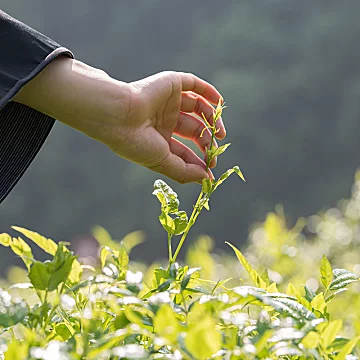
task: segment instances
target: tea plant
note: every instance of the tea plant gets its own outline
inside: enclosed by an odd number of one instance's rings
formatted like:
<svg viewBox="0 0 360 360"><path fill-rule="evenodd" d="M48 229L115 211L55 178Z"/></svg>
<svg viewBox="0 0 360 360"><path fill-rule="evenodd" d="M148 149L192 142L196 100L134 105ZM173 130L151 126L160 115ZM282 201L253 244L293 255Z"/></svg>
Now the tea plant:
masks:
<svg viewBox="0 0 360 360"><path fill-rule="evenodd" d="M96 227L93 232L101 247L97 267L82 264L63 242L57 243L35 232L18 227L13 228L46 252L50 259L42 262L35 260L31 248L24 239L0 233L0 244L9 248L22 259L26 268L27 280L0 289L0 359L7 360L39 359L48 360L182 359L189 360L222 359L226 360L279 359L333 359L338 360L357 359L356 346L360 337L356 335L349 339L343 337L343 320L330 314L329 307L351 285L359 282L359 276L345 269L333 269L327 257L322 256L316 276L322 285L316 292L308 286L289 282L282 292L266 271L263 276L252 266L242 252L229 243L239 262L247 273L253 285L245 285L231 269L232 279L227 278L204 279L200 268L179 264L176 260L188 233L204 207L208 210L210 196L233 171L245 180L238 167L234 167L217 179L203 180L202 189L189 219L185 211L180 211L177 194L162 180L155 181L154 192L161 204L160 222L168 234L169 261L166 267L152 267L144 274L129 259L132 248L141 242L135 233L125 237L121 242L114 241L104 228ZM283 246L293 246L295 230L287 231L279 216L270 216L271 227L267 224L266 232L274 232ZM207 151L207 168L213 158L225 151L228 145L217 148L212 144ZM207 251L190 250L189 257L200 263L209 255ZM261 249L265 253L264 263L268 263L277 246L269 244ZM206 122L214 138L216 122L224 107L219 103L215 113L213 126ZM174 253L172 249L174 236L182 235ZM301 264L292 262L292 271Z"/></svg>
<svg viewBox="0 0 360 360"><path fill-rule="evenodd" d="M166 231L168 236L169 265L175 263L178 255L191 228L195 222L203 208L209 211L209 200L211 195L232 173L236 173L243 181L246 181L238 165L228 170L217 180L210 178L202 180L202 188L195 204L189 220L185 211L179 211L179 201L176 193L162 180L157 180L154 185L154 190L153 194L157 196L161 204L161 214L159 217L160 222ZM206 126L203 130L200 136L208 129L211 133L211 140L209 148L206 148L206 170L208 171L211 163L214 159L223 154L230 145L230 143L217 147L214 146L214 139L217 132L216 123L221 116L222 112L225 107L221 98L213 114L213 125L210 124L202 112L202 116ZM174 235L182 235L174 254L172 254L172 239Z"/></svg>

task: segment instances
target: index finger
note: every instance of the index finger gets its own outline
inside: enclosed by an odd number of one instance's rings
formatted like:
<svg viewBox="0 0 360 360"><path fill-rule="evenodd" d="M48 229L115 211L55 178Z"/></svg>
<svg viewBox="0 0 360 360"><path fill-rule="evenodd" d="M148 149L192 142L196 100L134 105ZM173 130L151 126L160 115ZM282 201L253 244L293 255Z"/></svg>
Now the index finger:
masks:
<svg viewBox="0 0 360 360"><path fill-rule="evenodd" d="M204 80L190 73L180 73L182 81L182 91L191 91L202 96L203 97L213 104L217 105L220 99L223 99L220 93L216 89L215 87Z"/></svg>

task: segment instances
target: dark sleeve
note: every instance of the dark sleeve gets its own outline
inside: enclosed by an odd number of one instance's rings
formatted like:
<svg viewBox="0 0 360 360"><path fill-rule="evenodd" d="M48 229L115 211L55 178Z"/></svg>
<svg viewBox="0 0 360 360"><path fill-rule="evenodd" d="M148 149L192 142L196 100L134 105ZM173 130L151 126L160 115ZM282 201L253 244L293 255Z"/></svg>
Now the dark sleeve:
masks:
<svg viewBox="0 0 360 360"><path fill-rule="evenodd" d="M39 151L54 123L54 119L27 106L18 103L11 100L21 88L41 71L54 59L60 55L65 55L72 58L73 54L68 50L47 37L26 25L16 20L0 9L0 203L16 184Z"/></svg>

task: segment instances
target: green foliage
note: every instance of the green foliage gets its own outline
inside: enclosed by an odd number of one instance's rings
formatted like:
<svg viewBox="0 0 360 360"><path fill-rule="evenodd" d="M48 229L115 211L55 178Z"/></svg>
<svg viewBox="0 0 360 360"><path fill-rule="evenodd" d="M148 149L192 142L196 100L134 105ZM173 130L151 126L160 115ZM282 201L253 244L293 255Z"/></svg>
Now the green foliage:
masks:
<svg viewBox="0 0 360 360"><path fill-rule="evenodd" d="M339 209L326 214L330 219L319 220L316 229L322 236L313 241L306 242L302 232L306 221L301 218L291 230L287 228L282 208L277 207L277 213L270 213L265 222L254 229L249 246L243 252L228 243L236 253L236 258L210 255L211 241L205 237L191 247L187 256L188 264L181 265L176 260L190 229L216 189L233 171L245 180L239 168L233 167L216 180L205 180L200 194L189 219L184 211L180 211L178 195L162 180L155 181L154 192L161 205L160 221L168 236L169 260L167 268L153 266L145 273L140 271L141 265L130 262L129 257L132 248L142 241L140 234L131 234L119 242L114 241L108 232L100 227L93 228L100 247L98 267L81 265L65 243L57 243L34 232L18 227L14 227L50 255L51 259L43 262L34 259L31 249L23 239L0 234L0 244L9 248L24 261L30 283L16 283L0 290L0 360L42 359L81 360L175 359L194 360L219 359L239 360L276 359L296 360L311 359L359 359L357 347L360 322L355 316L350 323L346 314L358 316L359 296L355 291L350 301L345 302L341 293L359 285L359 276L350 271L332 266L340 263L338 256L349 256L358 248L349 246L345 251L340 251L335 233L343 237L350 234L347 230L355 222L345 221L360 199L359 182L355 187L353 199L346 203L343 218ZM223 108L220 102L214 114L214 125L207 124L214 138L216 120ZM208 152L207 167L216 155L212 142ZM172 236L182 235L175 252L172 252ZM237 278L244 275L250 277L252 284ZM324 241L324 232L329 239Z"/></svg>
<svg viewBox="0 0 360 360"><path fill-rule="evenodd" d="M168 234L169 266L176 261L178 255L190 230L203 208L209 210L209 200L211 195L221 183L222 183L234 172L244 181L246 181L239 167L235 166L227 171L217 180L211 178L203 179L202 184L202 189L195 204L191 215L189 219L185 211L179 211L179 202L177 194L162 180L155 181L153 194L156 195L161 204L161 213L159 217L160 223ZM211 162L224 152L230 144L226 144L216 148L214 140L215 136L218 131L216 127L217 121L221 118L223 110L225 106L222 98L220 98L217 106L213 113L213 121L212 126L208 121L203 112L202 116L206 126L200 136L203 136L204 130L208 129L211 133L211 140L209 148L206 149L206 169L208 172ZM182 235L174 254L172 251L172 239L173 235ZM170 214L177 216L173 219Z"/></svg>
<svg viewBox="0 0 360 360"><path fill-rule="evenodd" d="M135 232L116 242L104 228L96 227L93 232L100 246L98 265L97 269L81 265L64 243L56 243L36 233L20 228L15 228L51 255L51 260L41 262L34 259L30 248L24 240L5 234L0 235L0 244L11 248L24 262L28 269L29 283L17 283L0 290L0 358L13 360L57 358L67 360L104 359L182 359L186 360L227 359L284 359L289 360L318 359L358 359L357 345L359 338L360 322L357 318L359 299L358 294L349 292L349 301L341 293L360 283L356 273L340 268L333 268L330 261L339 251L329 251L330 242L305 242L300 235L305 223L301 218L292 230L287 229L282 209L278 207L278 213L270 213L265 222L254 229L249 247L241 251L229 243L237 257L211 255L212 243L210 238L202 237L189 248L186 258L189 265L179 265L170 251L168 267L151 266L148 270L140 264L130 262L129 255L133 247L142 242L142 233ZM161 204L161 216L167 215L175 222L177 218L185 218L184 212L179 211L179 203L176 193L162 181L156 181L154 192ZM182 234L187 234L204 203L199 200ZM175 233L172 226L164 226L170 240ZM311 255L318 256L316 270L313 261L303 265ZM251 279L252 284L246 284L239 276ZM208 181L211 192L216 181ZM347 316L352 314L356 317L350 323ZM321 244L326 244L328 251L323 251ZM314 281L324 286L314 288ZM78 277L74 281L74 270Z"/></svg>
<svg viewBox="0 0 360 360"><path fill-rule="evenodd" d="M4 359L38 359L59 358L67 360L94 359L242 359L346 359L347 355L352 354L351 359L357 359L355 347L360 337L356 336L349 340L340 336L343 332L343 319L329 319L328 302L323 293L289 284L286 292L278 291L276 283L268 285L238 249L231 245L239 261L251 278L255 286L245 285L233 278L234 286L228 288L224 286L228 280L215 282L201 277L202 269L182 266L173 261L167 270L161 268L150 269L145 274L129 266L128 252L121 252L125 247L123 242L117 243L116 250L108 246L114 241L107 233L106 246L103 239L98 242L101 247L98 271L83 274L77 283L72 282L69 277L75 257L66 247L65 243L60 243L50 261L40 262L33 258L28 275L32 286L11 286L6 290L0 290L0 351ZM326 279L324 286L335 299L340 287L360 281L355 274L342 269L334 269L330 275L331 265L324 256L320 265L319 280ZM3 243L8 245L13 239L8 235L2 234ZM20 300L20 292L25 292L27 300Z"/></svg>

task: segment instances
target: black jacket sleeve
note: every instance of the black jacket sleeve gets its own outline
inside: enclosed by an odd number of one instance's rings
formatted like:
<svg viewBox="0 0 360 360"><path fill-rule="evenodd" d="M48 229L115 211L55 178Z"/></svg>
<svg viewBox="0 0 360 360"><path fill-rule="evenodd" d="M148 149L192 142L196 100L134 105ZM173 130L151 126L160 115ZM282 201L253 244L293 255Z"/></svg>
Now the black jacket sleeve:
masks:
<svg viewBox="0 0 360 360"><path fill-rule="evenodd" d="M11 100L21 88L41 71L54 59L60 55L74 57L71 52L47 37L26 25L16 20L0 9L0 203L16 184L39 151L54 123L54 119L31 108Z"/></svg>

